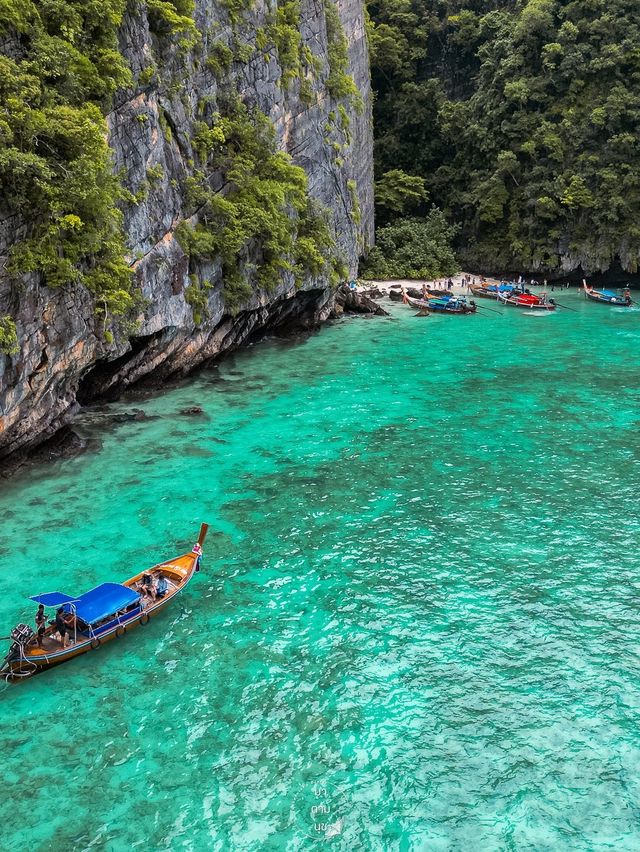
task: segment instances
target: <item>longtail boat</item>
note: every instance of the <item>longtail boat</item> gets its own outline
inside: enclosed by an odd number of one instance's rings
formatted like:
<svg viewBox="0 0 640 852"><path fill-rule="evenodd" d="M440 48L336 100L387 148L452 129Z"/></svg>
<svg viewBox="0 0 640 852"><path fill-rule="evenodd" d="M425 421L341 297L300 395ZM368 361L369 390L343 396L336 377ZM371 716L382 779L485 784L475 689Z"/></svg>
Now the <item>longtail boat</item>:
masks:
<svg viewBox="0 0 640 852"><path fill-rule="evenodd" d="M470 314L476 312L477 307L473 301L467 302L465 297L448 296L441 298L415 299L405 294L405 300L407 304L422 311L425 310L431 313L460 314Z"/></svg>
<svg viewBox="0 0 640 852"><path fill-rule="evenodd" d="M0 667L0 678L10 681L29 677L99 647L112 639L123 637L137 627L145 625L171 603L188 584L199 568L202 549L208 530L208 524L202 524L199 537L191 552L174 558L138 573L122 583L104 583L77 597L57 592L37 595L29 599L47 608L56 608L58 621L65 623L66 635L60 635L56 621L45 627L46 620L43 616L40 636L29 625L19 624L10 632L11 647Z"/></svg>
<svg viewBox="0 0 640 852"><path fill-rule="evenodd" d="M478 297L487 299L498 300L500 292L511 295L518 293L524 292L523 286L518 284L506 283L501 283L498 285L485 283L471 285L470 289L473 295Z"/></svg>
<svg viewBox="0 0 640 852"><path fill-rule="evenodd" d="M548 299L546 294L537 295L526 292L512 295L500 293L499 300L502 304L538 313L555 311L557 306L553 299Z"/></svg>
<svg viewBox="0 0 640 852"><path fill-rule="evenodd" d="M476 297L497 300L498 296L498 289L496 285L489 285L482 283L478 284L474 284L470 285L471 293Z"/></svg>
<svg viewBox="0 0 640 852"><path fill-rule="evenodd" d="M622 294L610 290L602 289L596 289L587 285L586 281L583 280L583 288L586 299L603 304L620 307L630 307L632 303L630 292L627 287Z"/></svg>

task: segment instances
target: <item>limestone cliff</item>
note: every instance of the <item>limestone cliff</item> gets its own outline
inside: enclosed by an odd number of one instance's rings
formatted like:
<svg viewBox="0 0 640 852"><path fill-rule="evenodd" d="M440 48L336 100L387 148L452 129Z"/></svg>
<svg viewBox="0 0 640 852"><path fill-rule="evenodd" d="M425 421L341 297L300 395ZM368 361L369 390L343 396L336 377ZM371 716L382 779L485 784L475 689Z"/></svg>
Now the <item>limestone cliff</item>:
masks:
<svg viewBox="0 0 640 852"><path fill-rule="evenodd" d="M27 233L31 224L0 208L0 313L15 320L20 350L0 357L0 458L39 442L70 421L82 403L126 387L144 377L184 374L205 360L242 343L259 330L291 324L310 325L325 319L331 310L333 295L328 274L305 275L301 281L286 271L266 288L252 279L232 309L226 297L223 265L219 259L189 256L175 233L182 222L198 223L198 208L187 198L190 177L202 171L194 139L219 111L222 93L232 91L244 104L265 114L273 124L277 146L307 172L309 196L326 209L344 274L355 275L359 255L373 239L372 139L368 57L361 0L306 0L294 5L301 39L295 50L306 61L291 68L278 41L278 7L258 0L249 7L216 0L196 0L193 16L197 38L191 42L158 34L151 12L152 3L131 0L120 28L120 50L131 72L132 86L117 91L105 120L115 168L131 198L122 208L129 263L134 271L135 290L142 295L137 319L111 336L97 315L94 295L78 285L47 286L46 280L34 273L11 276L5 272L13 245ZM346 42L348 63L344 72L354 80L356 92L344 94L332 86L331 11L337 10ZM224 197L226 174L210 169L204 177L208 188ZM262 249L247 249L242 269L250 269ZM193 292L201 294L198 310L194 305Z"/></svg>

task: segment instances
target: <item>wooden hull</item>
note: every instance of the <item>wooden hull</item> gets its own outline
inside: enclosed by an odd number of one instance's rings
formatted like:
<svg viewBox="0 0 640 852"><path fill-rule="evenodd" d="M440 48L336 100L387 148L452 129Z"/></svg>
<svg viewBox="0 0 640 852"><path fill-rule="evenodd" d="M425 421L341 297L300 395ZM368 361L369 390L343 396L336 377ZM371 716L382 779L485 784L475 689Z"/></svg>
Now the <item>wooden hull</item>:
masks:
<svg viewBox="0 0 640 852"><path fill-rule="evenodd" d="M170 601L162 601L162 605L155 609L146 611L141 615L129 621L123 620L121 625L107 632L95 639L87 639L58 652L51 653L44 652L37 655L30 653L21 658L10 661L0 671L0 676L5 677L9 674L9 679L13 679L31 676L40 672L54 667L98 648L116 638L123 638L135 628L148 623L151 618L159 614Z"/></svg>
<svg viewBox="0 0 640 852"><path fill-rule="evenodd" d="M548 302L544 303L540 302L536 303L524 303L515 299L505 298L501 296L499 300L502 304L529 312L538 313L546 313L554 311L558 308L556 305Z"/></svg>
<svg viewBox="0 0 640 852"><path fill-rule="evenodd" d="M610 306L621 307L630 307L632 304L632 299L621 296L617 296L609 297L590 288L584 287L585 297L590 301Z"/></svg>
<svg viewBox="0 0 640 852"><path fill-rule="evenodd" d="M405 295L405 303L411 307L421 310L426 310L428 306L428 300L418 299L411 297Z"/></svg>
<svg viewBox="0 0 640 852"><path fill-rule="evenodd" d="M501 298L497 290L491 290L480 285L472 285L470 289L473 295L480 298L489 299L495 301L499 301ZM512 294L512 290L502 290L501 293L506 296L508 292ZM523 292L521 289L516 292Z"/></svg>
<svg viewBox="0 0 640 852"><path fill-rule="evenodd" d="M493 300L494 301L498 301L498 295L497 291L491 291L483 287L476 286L471 286L471 290L472 294L476 297Z"/></svg>
<svg viewBox="0 0 640 852"><path fill-rule="evenodd" d="M0 670L0 677L10 681L32 676L94 650L115 639L123 639L134 630L148 624L151 619L159 615L187 586L198 568L199 552L195 551L149 568L121 584L134 589L140 582L144 573L160 572L169 580L169 589L163 598L149 603L129 616L125 614L115 618L105 627L96 629L84 634L77 634L77 641L63 648L60 642L50 638L55 628L48 628L44 638L45 648L39 648L34 637L22 651L6 658Z"/></svg>
<svg viewBox="0 0 640 852"><path fill-rule="evenodd" d="M412 307L422 311L426 310L430 313L447 314L471 314L475 313L477 309L475 305L471 304L457 307L448 307L445 305L438 305L429 300L416 299L406 296L406 303ZM456 302L454 297L450 301Z"/></svg>

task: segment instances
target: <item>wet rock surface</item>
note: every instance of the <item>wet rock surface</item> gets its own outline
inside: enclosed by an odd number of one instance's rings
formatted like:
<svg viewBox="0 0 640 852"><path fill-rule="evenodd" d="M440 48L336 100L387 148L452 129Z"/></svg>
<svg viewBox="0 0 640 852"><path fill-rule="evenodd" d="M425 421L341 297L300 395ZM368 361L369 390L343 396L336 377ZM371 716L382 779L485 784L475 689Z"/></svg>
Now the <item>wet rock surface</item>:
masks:
<svg viewBox="0 0 640 852"><path fill-rule="evenodd" d="M381 316L388 316L388 313L369 296L365 292L352 289L347 285L343 285L336 290L332 316L339 316L344 313L363 314L367 314Z"/></svg>
<svg viewBox="0 0 640 852"><path fill-rule="evenodd" d="M0 479L7 479L26 469L48 463L74 458L89 450L96 450L100 448L100 440L84 438L68 426L56 431L52 437L34 447L23 449L7 457L0 459Z"/></svg>
<svg viewBox="0 0 640 852"><path fill-rule="evenodd" d="M384 291L376 287L371 288L363 290L362 294L372 299L378 300L384 298L386 294Z"/></svg>

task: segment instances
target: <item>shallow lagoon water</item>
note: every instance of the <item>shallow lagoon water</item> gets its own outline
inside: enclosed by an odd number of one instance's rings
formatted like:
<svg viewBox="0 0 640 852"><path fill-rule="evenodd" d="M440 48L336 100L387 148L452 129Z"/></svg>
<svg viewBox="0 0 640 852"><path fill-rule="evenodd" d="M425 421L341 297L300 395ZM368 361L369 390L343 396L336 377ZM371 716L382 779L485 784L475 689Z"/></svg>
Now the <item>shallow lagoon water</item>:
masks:
<svg viewBox="0 0 640 852"><path fill-rule="evenodd" d="M0 624L34 619L28 595L55 589L75 594L101 581L119 579L192 546L201 520L211 522L203 569L173 609L133 635L30 681L0 688L3 850L144 849L295 850L331 846L336 849L465 850L634 849L640 848L640 582L639 577L640 311L609 309L563 293L561 301L579 311L534 318L519 314L420 318L398 306L390 319L348 319L297 342L265 341L142 406L155 420L125 424L103 435L101 451L42 468L2 485L0 496ZM175 416L181 407L201 404L204 417Z"/></svg>

